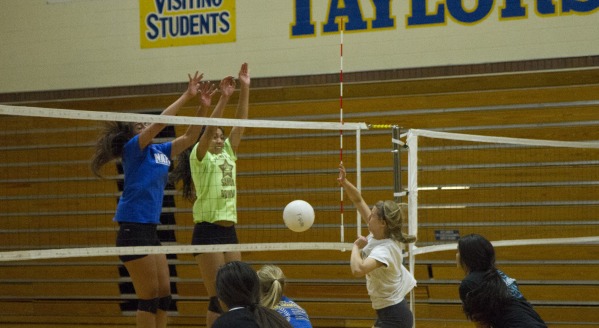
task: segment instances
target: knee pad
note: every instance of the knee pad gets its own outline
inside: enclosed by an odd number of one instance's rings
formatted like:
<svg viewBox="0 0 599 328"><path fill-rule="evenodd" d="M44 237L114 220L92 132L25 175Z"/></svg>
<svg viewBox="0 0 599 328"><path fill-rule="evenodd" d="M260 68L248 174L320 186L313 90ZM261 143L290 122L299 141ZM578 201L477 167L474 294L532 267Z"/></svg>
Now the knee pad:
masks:
<svg viewBox="0 0 599 328"><path fill-rule="evenodd" d="M144 299L139 299L138 301L138 305L137 309L140 311L148 312L156 314L159 303L159 298L155 298L153 299L148 299L150 300Z"/></svg>
<svg viewBox="0 0 599 328"><path fill-rule="evenodd" d="M172 299L172 297L173 296L170 295L166 296L159 298L158 306L158 310L167 311L169 310Z"/></svg>
<svg viewBox="0 0 599 328"><path fill-rule="evenodd" d="M222 314L223 312L219 302L218 297L214 296L213 295L210 299L208 307L208 310L212 312Z"/></svg>

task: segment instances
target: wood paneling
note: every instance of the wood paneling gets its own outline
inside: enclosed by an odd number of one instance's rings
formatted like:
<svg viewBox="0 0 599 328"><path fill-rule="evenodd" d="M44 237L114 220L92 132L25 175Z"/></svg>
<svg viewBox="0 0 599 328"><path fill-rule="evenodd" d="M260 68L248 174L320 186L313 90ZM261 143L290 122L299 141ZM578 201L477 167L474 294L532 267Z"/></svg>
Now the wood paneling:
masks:
<svg viewBox="0 0 599 328"><path fill-rule="evenodd" d="M492 240L559 237L566 235L596 235L597 205L575 205L579 201L595 201L599 197L592 182L597 180L597 166L585 164L555 166L506 168L526 163L595 161L599 151L572 149L539 150L482 148L475 150L441 149L446 143L421 137L419 183L427 186L504 184L466 190L419 191L421 204L497 203L493 205L447 209L421 208L419 241L433 241L435 230L456 228L461 234L477 232ZM568 105L561 103L599 100L598 68L573 72L554 71L535 74L510 74L347 84L344 102L345 122L392 123L407 128L435 129L484 135L577 141L599 140L599 105ZM23 247L90 245L113 245L117 225L112 221L118 192L117 179L93 179L88 165L101 124L79 120L46 120L3 116L0 155L5 169L0 170L0 217L3 245ZM238 172L239 239L243 242L339 241L339 188L337 184L339 140L337 130L318 135L314 131L247 128L239 151ZM90 322L128 325L134 322L120 311L119 262L114 255L104 262L98 258L20 263L0 266L0 304L1 322L57 322L77 325ZM496 248L499 267L520 282L522 290L546 321L597 324L597 245L552 245ZM349 252L324 251L243 252L243 258L257 268L265 263L278 263L291 281L286 292L301 303L318 327L372 326L375 315L367 295L364 278L354 278L349 268ZM455 250L417 256L416 319L421 327L468 327L457 296L457 286L464 273L455 267ZM339 120L338 84L253 89L251 93L250 119L313 120L335 122ZM389 131L372 130L361 133L364 198L369 202L392 198L393 172ZM208 303L200 273L190 254L180 254L172 265L178 291L177 314L169 319L173 324L196 325L203 322ZM30 102L32 106L91 110L160 112L179 96L175 93L114 98L76 99ZM284 205L296 198L306 198L317 210L316 226L302 234L293 233L282 225L281 214ZM176 244L190 244L192 223L191 204L175 196ZM344 160L349 171L348 178L355 182L355 136L349 131L344 137ZM505 206L513 202L544 202L572 202L567 206ZM344 223L355 223L355 209L347 204ZM524 182L555 183L529 187L523 192L513 184ZM226 117L231 117L237 102L237 92L226 109ZM189 102L179 115L193 115L195 104ZM403 178L406 182L407 153L402 152ZM114 164L104 168L109 178L117 174ZM346 227L346 239L353 241L355 229ZM563 225L537 225L549 219ZM254 229L261 224L273 225L267 229ZM87 283L84 279L98 279L104 282ZM182 134L186 127L177 126L176 133ZM431 320L436 324L422 325L423 320ZM485 164L478 168L457 166ZM571 181L592 183L579 186ZM499 227L498 221L513 224ZM22 297L22 301L1 299ZM74 300L47 300L70 297ZM451 303L436 303L440 298ZM18 228L20 233L6 232ZM567 224L575 221L589 224Z"/></svg>

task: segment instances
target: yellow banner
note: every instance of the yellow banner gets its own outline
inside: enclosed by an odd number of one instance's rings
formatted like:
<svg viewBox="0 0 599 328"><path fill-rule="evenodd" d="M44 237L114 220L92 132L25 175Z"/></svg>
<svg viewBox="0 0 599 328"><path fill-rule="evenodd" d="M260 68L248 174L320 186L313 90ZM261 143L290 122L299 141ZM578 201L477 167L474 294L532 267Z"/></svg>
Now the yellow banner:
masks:
<svg viewBox="0 0 599 328"><path fill-rule="evenodd" d="M157 48L231 42L236 42L236 9L235 0L139 0L140 16L140 42L141 48Z"/></svg>

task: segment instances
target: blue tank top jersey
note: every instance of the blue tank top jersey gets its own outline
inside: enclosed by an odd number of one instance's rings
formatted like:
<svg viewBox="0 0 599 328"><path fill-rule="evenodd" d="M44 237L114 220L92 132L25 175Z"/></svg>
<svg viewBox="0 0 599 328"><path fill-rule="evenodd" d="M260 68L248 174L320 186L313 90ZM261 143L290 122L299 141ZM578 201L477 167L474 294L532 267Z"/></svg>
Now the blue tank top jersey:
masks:
<svg viewBox="0 0 599 328"><path fill-rule="evenodd" d="M277 312L287 319L287 321L291 324L293 328L312 328L310 320L305 310L296 303L290 299L285 296L282 296L281 300L274 308Z"/></svg>
<svg viewBox="0 0 599 328"><path fill-rule="evenodd" d="M168 142L160 144L150 144L145 149L140 149L139 144L139 136L137 135L127 142L124 147L122 161L124 176L124 182L123 193L119 201L114 219L116 222L126 222L156 224L160 224L160 216L162 209L164 191L167 181L169 168L171 163L170 159L172 142Z"/></svg>

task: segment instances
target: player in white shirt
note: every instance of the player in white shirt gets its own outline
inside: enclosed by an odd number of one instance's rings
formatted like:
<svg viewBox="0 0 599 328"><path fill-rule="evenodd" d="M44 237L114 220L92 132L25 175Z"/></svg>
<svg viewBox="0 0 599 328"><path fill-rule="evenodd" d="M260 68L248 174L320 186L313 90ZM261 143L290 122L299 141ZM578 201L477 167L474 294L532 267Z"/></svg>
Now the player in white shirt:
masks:
<svg viewBox="0 0 599 328"><path fill-rule="evenodd" d="M371 299L373 308L377 311L377 319L373 327L385 328L390 327L411 328L413 324L413 316L404 297L416 286L416 280L402 264L402 243L415 243L416 237L402 233L403 221L406 217L405 204L399 204L391 200L377 202L372 208L368 206L355 186L346 179L346 172L344 167L341 163L338 183L342 186L364 220L368 227L370 233L367 237L361 236L354 242L350 262L351 269L354 276L359 277L366 276L368 293Z"/></svg>

